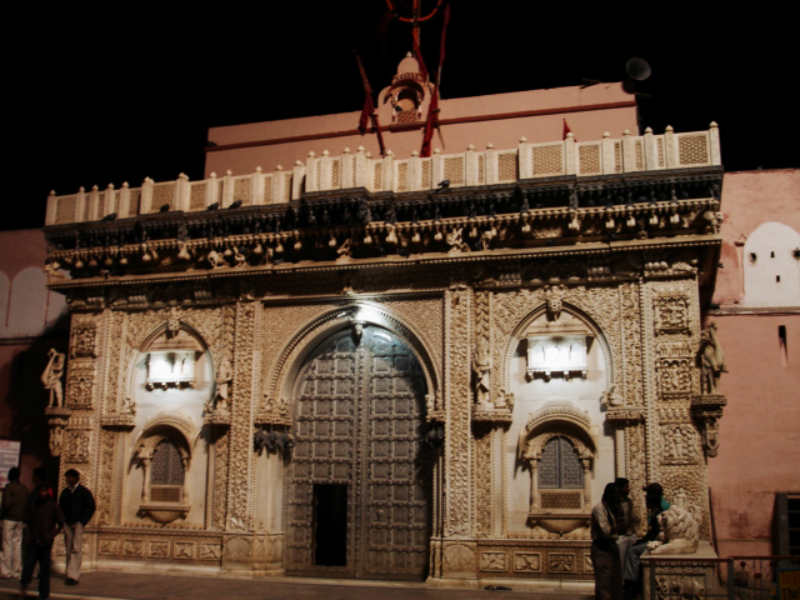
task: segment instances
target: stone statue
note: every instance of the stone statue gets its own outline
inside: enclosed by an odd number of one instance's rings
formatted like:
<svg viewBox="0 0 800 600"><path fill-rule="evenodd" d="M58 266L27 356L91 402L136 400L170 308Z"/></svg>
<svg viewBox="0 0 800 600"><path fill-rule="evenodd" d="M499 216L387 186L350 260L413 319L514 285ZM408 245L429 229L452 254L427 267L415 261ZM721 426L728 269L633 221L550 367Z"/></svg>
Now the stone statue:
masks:
<svg viewBox="0 0 800 600"><path fill-rule="evenodd" d="M717 393L719 380L721 373L727 372L724 362L724 357L722 349L717 339L716 334L717 328L715 323L711 323L701 332L700 347L698 353L698 360L701 371L701 393L708 394L712 394Z"/></svg>
<svg viewBox="0 0 800 600"><path fill-rule="evenodd" d="M49 361L41 377L42 384L49 393L48 407L63 407L63 391L61 379L64 372L65 364L65 354L57 352L54 347L48 351Z"/></svg>
<svg viewBox="0 0 800 600"><path fill-rule="evenodd" d="M690 511L677 505L674 505L657 516L664 540L648 541L648 550L650 554L689 554L696 551L699 543L699 526L697 521Z"/></svg>
<svg viewBox="0 0 800 600"><path fill-rule="evenodd" d="M218 366L215 380L216 386L215 400L216 406L219 410L221 404L223 410L228 410L230 401L230 389L233 377L231 361L228 357L224 357L220 362Z"/></svg>
<svg viewBox="0 0 800 600"><path fill-rule="evenodd" d="M478 338L475 353L473 357L473 364L475 399L476 403L483 406L489 405L491 400L490 395L490 371L491 367L490 356L487 339L483 336Z"/></svg>

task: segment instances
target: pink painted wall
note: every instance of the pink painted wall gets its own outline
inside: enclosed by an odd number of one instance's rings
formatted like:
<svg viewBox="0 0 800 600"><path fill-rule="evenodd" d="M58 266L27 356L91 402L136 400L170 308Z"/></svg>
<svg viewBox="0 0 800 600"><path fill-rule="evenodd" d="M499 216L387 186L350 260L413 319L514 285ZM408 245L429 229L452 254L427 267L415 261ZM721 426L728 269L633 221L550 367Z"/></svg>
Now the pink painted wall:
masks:
<svg viewBox="0 0 800 600"><path fill-rule="evenodd" d="M721 255L722 268L718 272L713 302L722 305L739 305L744 295L744 245L749 235L761 224L770 221L776 221L787 225L800 233L800 169L781 169L726 173L724 177L721 204L723 219L721 230L723 241Z"/></svg>
<svg viewBox="0 0 800 600"><path fill-rule="evenodd" d="M470 143L482 150L490 141L498 149L515 147L523 135L531 142L561 141L564 117L578 141L600 140L606 130L614 137L620 137L625 129L638 134L636 111L632 96L622 90L621 83L595 85L582 89L577 86L463 98L443 99L440 104L442 120L461 118L488 118L493 115L526 111L559 111L555 114L475 121L441 126L444 144L438 134L434 134L433 148L441 148L443 153L463 152ZM355 132L360 112L351 112L320 116L211 128L208 141L220 146L285 138L295 136L316 136L309 140L207 152L205 174L207 178L212 171L222 176L229 168L234 174L252 173L258 165L270 172L279 164L290 170L296 160L305 161L309 150L320 154L327 149L332 155L340 154L346 146L354 151L362 145L376 157L379 152L375 134L359 135ZM421 146L422 130L384 132L385 145L399 158L407 157ZM330 137L334 132L350 132L346 135ZM621 103L630 105L615 108L610 107Z"/></svg>
<svg viewBox="0 0 800 600"><path fill-rule="evenodd" d="M728 400L720 426L720 448L718 456L709 460L709 476L720 555L771 554L771 526L775 491L800 491L800 340L800 313L791 315L733 315L712 317L718 328L718 338L724 350L728 372L721 377L721 390ZM784 354L779 342L778 325L786 325L788 360L784 360Z"/></svg>
<svg viewBox="0 0 800 600"><path fill-rule="evenodd" d="M718 271L714 301L720 305L709 318L717 324L728 372L722 375L720 386L728 401L720 426L721 447L717 457L709 459L709 480L721 556L773 553L772 524L775 492L800 491L800 370L800 297L781 297L780 307L746 306L744 292L744 269L753 265L746 264L745 247L748 238L761 224L774 222L800 232L800 169L778 170L726 173L723 184L722 207L724 218L721 230L723 241L721 261L724 267ZM781 345L779 329L782 324L786 330L786 346ZM769 254L763 252L759 264L769 265ZM799 260L793 276L800 276Z"/></svg>

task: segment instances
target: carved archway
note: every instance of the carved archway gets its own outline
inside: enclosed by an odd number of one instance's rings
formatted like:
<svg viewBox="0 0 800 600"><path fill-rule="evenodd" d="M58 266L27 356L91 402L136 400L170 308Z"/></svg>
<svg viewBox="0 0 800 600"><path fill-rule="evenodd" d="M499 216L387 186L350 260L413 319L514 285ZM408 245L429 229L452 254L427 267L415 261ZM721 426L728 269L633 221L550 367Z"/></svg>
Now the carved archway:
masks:
<svg viewBox="0 0 800 600"><path fill-rule="evenodd" d="M286 569L292 573L373 578L423 578L427 571L428 544L431 530L433 473L437 456L427 454L423 446L428 385L424 367L405 338L358 313L321 335L311 335L309 345L296 358L299 364L289 371L291 380L289 413L295 445L286 472L287 543L286 548ZM335 506L331 514L319 512L322 506Z"/></svg>
<svg viewBox="0 0 800 600"><path fill-rule="evenodd" d="M263 419L276 419L288 425L289 413L289 402L298 373L307 357L320 342L342 330L352 328L355 324L380 327L396 335L406 343L422 367L427 389L426 402L426 419L431 420L440 420L444 417L441 402L441 375L437 364L432 361L430 344L419 330L383 306L375 303L360 301L335 308L307 323L295 333L279 355L274 367L266 376L263 383L264 396Z"/></svg>

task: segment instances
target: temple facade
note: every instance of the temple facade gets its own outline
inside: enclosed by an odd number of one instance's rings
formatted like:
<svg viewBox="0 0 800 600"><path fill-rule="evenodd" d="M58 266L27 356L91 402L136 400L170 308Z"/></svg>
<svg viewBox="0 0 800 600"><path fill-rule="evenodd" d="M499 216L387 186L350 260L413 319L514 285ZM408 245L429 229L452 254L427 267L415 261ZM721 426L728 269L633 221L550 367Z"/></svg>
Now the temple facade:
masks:
<svg viewBox="0 0 800 600"><path fill-rule="evenodd" d="M619 476L630 478L635 509L644 513L642 485L659 480L667 497L692 511L706 540L711 538L707 462L719 447L718 424L726 401L717 388L722 359L714 328L702 328L701 309L711 298L719 256L722 171L718 131L603 134L604 121L635 128L635 106L621 90L611 85L489 97L492 102L442 101L442 119L457 113L449 130L473 140L462 152L420 157L415 151L379 156L368 148L307 154L308 145L320 143L301 126L322 130L321 138L357 136L353 131L325 132L323 116L304 124L257 124L212 131L209 159L222 172L227 160L238 169L266 153L305 156L289 169L250 172L121 187L49 198L46 229L49 288L65 295L70 315L69 346L51 365L50 447L63 471L76 467L97 497L98 511L85 536L85 561L101 566L180 565L256 573L426 580L591 579L589 519L606 483ZM385 136L399 147L419 139L424 95L394 90L415 79L400 72L380 105L399 103ZM538 97L546 108L515 110ZM565 117L578 137L559 135ZM546 126L555 131L550 141L537 139ZM504 129L514 130L516 143L501 140Z"/></svg>

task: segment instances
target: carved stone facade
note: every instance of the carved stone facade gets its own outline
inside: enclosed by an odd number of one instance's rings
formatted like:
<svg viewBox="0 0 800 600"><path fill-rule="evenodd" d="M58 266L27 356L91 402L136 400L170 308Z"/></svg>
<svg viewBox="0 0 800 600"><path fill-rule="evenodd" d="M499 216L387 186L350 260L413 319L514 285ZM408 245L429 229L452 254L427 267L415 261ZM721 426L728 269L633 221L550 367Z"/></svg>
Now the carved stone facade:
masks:
<svg viewBox="0 0 800 600"><path fill-rule="evenodd" d="M61 470L76 467L96 493L99 511L87 532L89 561L169 562L262 572L391 577L403 562L405 575L447 580L510 578L591 579L589 514L606 483L621 475L630 479L632 491L659 480L668 499L692 511L703 537L709 537L706 462L719 445L716 425L726 401L713 393L722 354L701 349L700 305L706 300L717 255L718 168L705 166L662 174L645 172L627 180L610 173L590 185L567 178L538 183L529 179L439 192L372 193L364 189L307 192L301 205L250 206L188 215L175 211L127 220L49 226L50 258L71 273L50 285L67 296L72 316L63 409L50 415L52 453L62 455ZM633 493L634 509L643 514L643 498ZM102 273L90 265L109 264Z"/></svg>

